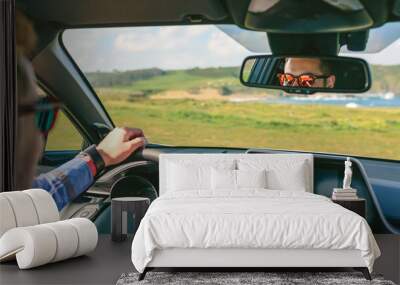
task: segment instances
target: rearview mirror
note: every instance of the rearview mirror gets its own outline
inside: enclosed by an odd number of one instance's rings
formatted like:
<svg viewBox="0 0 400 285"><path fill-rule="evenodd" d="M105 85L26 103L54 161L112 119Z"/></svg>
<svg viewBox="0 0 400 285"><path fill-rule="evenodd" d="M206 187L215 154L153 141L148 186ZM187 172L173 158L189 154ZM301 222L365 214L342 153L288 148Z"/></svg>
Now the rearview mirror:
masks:
<svg viewBox="0 0 400 285"><path fill-rule="evenodd" d="M243 85L250 87L266 88L271 89L280 89L290 93L311 94L317 92L350 93L360 93L369 90L371 83L371 78L368 64L364 59L345 57L312 57L261 55L247 57L243 62L240 75L240 79Z"/></svg>

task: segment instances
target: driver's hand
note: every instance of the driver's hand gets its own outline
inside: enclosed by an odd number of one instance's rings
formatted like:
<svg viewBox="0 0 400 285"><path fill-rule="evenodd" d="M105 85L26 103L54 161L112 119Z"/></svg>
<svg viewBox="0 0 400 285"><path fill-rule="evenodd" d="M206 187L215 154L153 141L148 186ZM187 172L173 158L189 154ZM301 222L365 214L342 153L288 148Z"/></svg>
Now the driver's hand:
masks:
<svg viewBox="0 0 400 285"><path fill-rule="evenodd" d="M146 145L147 141L142 130L137 128L127 128L116 128L111 131L100 143L97 147L97 150L105 162L105 166L108 166L120 163L129 157L133 152Z"/></svg>

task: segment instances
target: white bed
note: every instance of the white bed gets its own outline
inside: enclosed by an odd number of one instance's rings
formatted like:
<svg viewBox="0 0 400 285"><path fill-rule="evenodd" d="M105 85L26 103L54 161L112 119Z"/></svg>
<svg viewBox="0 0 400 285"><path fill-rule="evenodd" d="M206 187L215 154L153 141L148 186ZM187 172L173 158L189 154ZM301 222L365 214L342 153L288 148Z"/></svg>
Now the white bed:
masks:
<svg viewBox="0 0 400 285"><path fill-rule="evenodd" d="M368 268L371 273L374 260L381 254L368 225L362 217L331 202L328 198L313 194L313 156L306 154L279 154L223 155L219 154L187 155L160 155L160 197L153 202L142 221L134 238L132 246L132 260L137 271L145 273L148 268L159 267L338 267Z"/></svg>

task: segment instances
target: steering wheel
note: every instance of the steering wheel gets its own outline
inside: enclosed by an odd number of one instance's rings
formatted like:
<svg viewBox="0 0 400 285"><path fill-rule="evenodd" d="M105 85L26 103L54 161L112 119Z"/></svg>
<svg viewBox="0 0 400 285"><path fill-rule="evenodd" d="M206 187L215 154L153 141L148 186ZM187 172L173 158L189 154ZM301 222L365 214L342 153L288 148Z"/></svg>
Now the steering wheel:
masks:
<svg viewBox="0 0 400 285"><path fill-rule="evenodd" d="M145 148L139 150L134 153L133 158L136 160L142 160L151 161L157 163L158 163L159 159L159 156L162 152L160 150L151 148Z"/></svg>

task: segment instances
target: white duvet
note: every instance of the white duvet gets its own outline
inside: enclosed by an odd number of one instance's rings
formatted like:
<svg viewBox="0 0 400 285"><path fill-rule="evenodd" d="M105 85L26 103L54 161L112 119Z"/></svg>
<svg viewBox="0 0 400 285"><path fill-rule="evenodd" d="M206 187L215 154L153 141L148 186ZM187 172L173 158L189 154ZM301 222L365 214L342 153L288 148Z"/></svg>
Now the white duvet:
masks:
<svg viewBox="0 0 400 285"><path fill-rule="evenodd" d="M155 249L176 248L226 248L321 249L359 249L367 267L372 271L374 260L380 255L380 251L373 236L369 226L365 219L354 213L332 202L326 197L305 192L300 192L269 190L262 190L237 191L237 193L221 193L218 197L204 194L200 196L196 191L186 191L178 193L168 193L154 201L141 222L132 244L132 261L136 269L141 273L152 258Z"/></svg>

